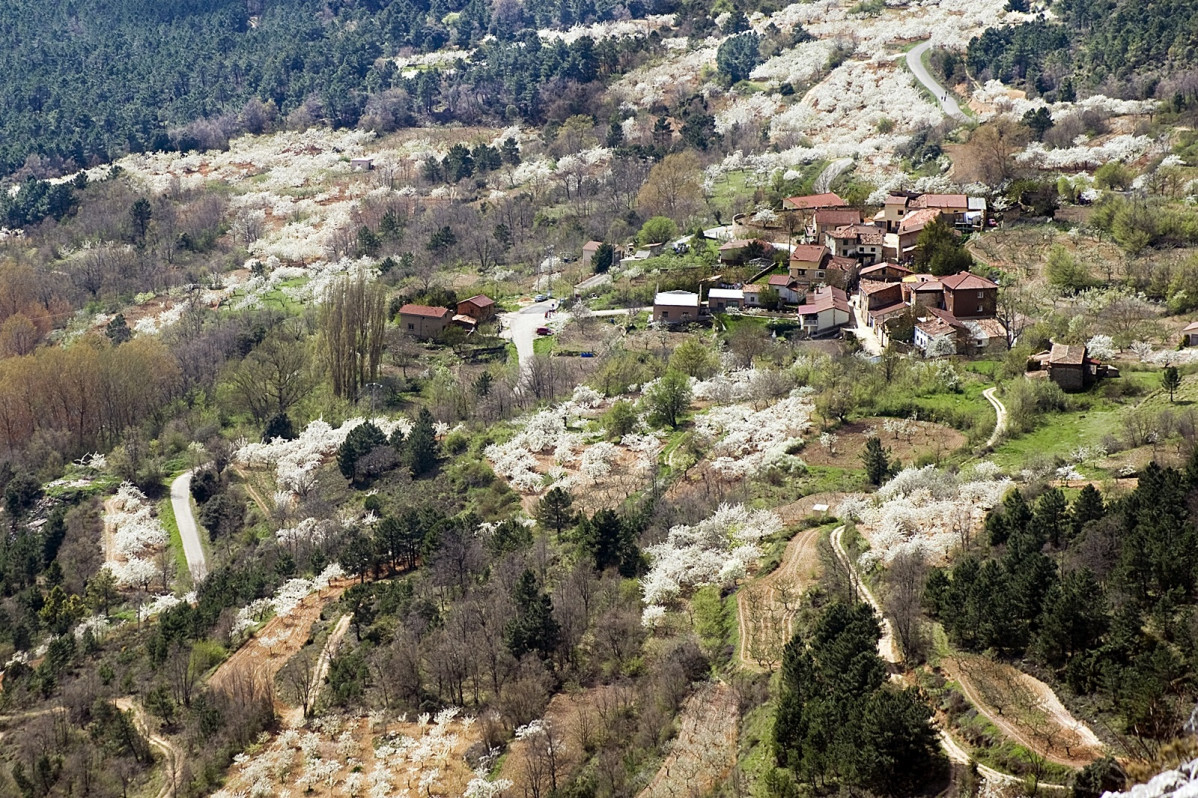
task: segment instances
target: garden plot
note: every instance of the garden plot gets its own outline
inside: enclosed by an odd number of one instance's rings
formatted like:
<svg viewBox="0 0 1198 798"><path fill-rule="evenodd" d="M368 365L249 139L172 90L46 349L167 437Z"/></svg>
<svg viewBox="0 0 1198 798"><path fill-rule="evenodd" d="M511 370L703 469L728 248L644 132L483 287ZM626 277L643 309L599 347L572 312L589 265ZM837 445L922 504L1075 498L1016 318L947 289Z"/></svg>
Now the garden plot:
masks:
<svg viewBox="0 0 1198 798"><path fill-rule="evenodd" d="M866 418L844 424L834 432L823 433L809 442L802 450L800 456L808 465L855 469L862 468L861 453L869 437L878 436L888 450L892 461L913 462L923 455L944 456L966 445L967 437L953 428L931 422L908 419L882 418Z"/></svg>
<svg viewBox="0 0 1198 798"><path fill-rule="evenodd" d="M736 765L739 722L739 712L735 693L726 683L706 683L684 703L679 720L679 729L665 761L649 786L638 794L638 798L665 798L669 796L710 794L727 776Z"/></svg>
<svg viewBox="0 0 1198 798"><path fill-rule="evenodd" d="M214 794L214 798L241 796L263 798L295 792L313 796L397 796L408 795L484 797L501 794L497 788L470 770L465 758L466 751L482 740L473 718L463 716L457 708L448 708L433 717L426 713L411 721L405 716L393 718L381 713L341 716L333 715L312 721L304 729L287 729L270 740L255 754L238 754L225 787Z"/></svg>

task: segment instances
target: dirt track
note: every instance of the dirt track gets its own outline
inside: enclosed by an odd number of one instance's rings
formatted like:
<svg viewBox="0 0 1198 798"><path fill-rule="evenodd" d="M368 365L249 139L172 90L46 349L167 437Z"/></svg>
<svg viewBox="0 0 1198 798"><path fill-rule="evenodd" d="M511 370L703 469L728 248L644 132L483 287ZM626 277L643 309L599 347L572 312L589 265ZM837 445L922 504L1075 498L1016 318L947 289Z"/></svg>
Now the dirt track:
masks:
<svg viewBox="0 0 1198 798"><path fill-rule="evenodd" d="M1081 768L1101 757L1103 753L1102 743L1090 729L1071 715L1048 685L1013 667L978 656L964 655L942 660L942 671L960 685L963 693L975 708L1006 735L1049 761L1069 767Z"/></svg>
<svg viewBox="0 0 1198 798"><path fill-rule="evenodd" d="M313 623L318 620L323 607L340 597L353 580L343 579L333 583L323 591L309 595L289 615L272 617L251 639L246 641L230 658L220 665L208 683L217 688L236 674L257 675L271 685L276 674L307 642ZM276 710L282 712L291 710L276 701Z"/></svg>
<svg viewBox="0 0 1198 798"><path fill-rule="evenodd" d="M759 613L775 617L780 621L782 642L788 637L801 593L817 578L820 566L818 554L819 528L811 528L798 534L788 543L781 565L774 571L758 580L743 585L737 593L737 611L739 634L738 658L742 667L754 670L763 670L751 654L754 635L766 633L766 629L754 628L750 616Z"/></svg>

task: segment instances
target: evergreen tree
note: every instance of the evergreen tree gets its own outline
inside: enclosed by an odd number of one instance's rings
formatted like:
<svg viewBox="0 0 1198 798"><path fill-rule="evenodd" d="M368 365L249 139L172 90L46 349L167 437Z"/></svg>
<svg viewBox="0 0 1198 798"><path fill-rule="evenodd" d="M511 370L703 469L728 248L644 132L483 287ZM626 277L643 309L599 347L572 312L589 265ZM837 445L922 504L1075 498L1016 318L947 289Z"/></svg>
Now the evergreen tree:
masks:
<svg viewBox="0 0 1198 798"><path fill-rule="evenodd" d="M378 447L387 445L387 439L383 432L371 422L368 421L353 428L348 434L344 442L338 450L337 459L338 466L342 475L356 484L359 476L358 461Z"/></svg>
<svg viewBox="0 0 1198 798"><path fill-rule="evenodd" d="M869 482L874 485L881 485L891 470L887 454L881 443L880 439L876 436L872 436L867 439L862 456L863 463Z"/></svg>
<svg viewBox="0 0 1198 798"><path fill-rule="evenodd" d="M438 456L438 446L436 440L434 420L427 408L422 408L405 443L406 462L410 469L413 477L418 477L430 472L436 467Z"/></svg>
<svg viewBox="0 0 1198 798"><path fill-rule="evenodd" d="M1088 484L1083 487L1071 506L1070 511L1070 521L1072 537L1078 537L1087 523L1101 519L1106 514L1102 494L1092 485Z"/></svg>
<svg viewBox="0 0 1198 798"><path fill-rule="evenodd" d="M1062 491L1054 487L1045 491L1037 500L1031 523L1035 530L1035 538L1049 543L1055 547L1059 547L1062 541L1069 536L1069 522L1067 502Z"/></svg>
<svg viewBox="0 0 1198 798"><path fill-rule="evenodd" d="M1175 391L1181 386L1181 376L1176 366L1168 366L1163 369L1161 377L1162 387L1168 392L1170 404L1174 401L1174 397Z"/></svg>
<svg viewBox="0 0 1198 798"><path fill-rule="evenodd" d="M571 511L572 499L569 492L560 487L554 487L546 493L538 503L536 517L543 526L552 528L556 534L560 535L563 530L573 522L575 514Z"/></svg>
<svg viewBox="0 0 1198 798"><path fill-rule="evenodd" d="M534 652L543 660L548 660L558 646L560 633L559 627L553 616L553 607L551 598L541 591L535 575L531 570L526 570L521 574L513 593L516 615L504 628L505 643L510 653L517 659Z"/></svg>

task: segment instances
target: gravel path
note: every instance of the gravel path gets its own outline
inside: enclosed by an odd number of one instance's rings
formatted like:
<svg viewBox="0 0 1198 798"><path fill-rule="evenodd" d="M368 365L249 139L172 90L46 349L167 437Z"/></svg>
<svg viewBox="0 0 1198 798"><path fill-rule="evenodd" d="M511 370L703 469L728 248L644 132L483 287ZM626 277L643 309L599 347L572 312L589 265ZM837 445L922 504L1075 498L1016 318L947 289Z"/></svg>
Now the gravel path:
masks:
<svg viewBox="0 0 1198 798"><path fill-rule="evenodd" d="M909 50L906 56L906 63L918 81L934 95L944 113L950 117L963 122L967 117L961 110L952 93L939 84L930 74L924 66L922 60L923 54L929 49L931 42L926 41Z"/></svg>
<svg viewBox="0 0 1198 798"><path fill-rule="evenodd" d="M194 585L204 580L207 574L207 565L194 517L191 509L190 484L192 472L187 470L171 483L170 490L171 504L182 541L184 552Z"/></svg>
<svg viewBox="0 0 1198 798"><path fill-rule="evenodd" d="M989 448L993 448L1006 429L1007 421L1007 411L1004 404L996 397L995 392L998 386L994 386L983 391L983 395L994 408L996 412L996 424L993 432L985 445Z"/></svg>

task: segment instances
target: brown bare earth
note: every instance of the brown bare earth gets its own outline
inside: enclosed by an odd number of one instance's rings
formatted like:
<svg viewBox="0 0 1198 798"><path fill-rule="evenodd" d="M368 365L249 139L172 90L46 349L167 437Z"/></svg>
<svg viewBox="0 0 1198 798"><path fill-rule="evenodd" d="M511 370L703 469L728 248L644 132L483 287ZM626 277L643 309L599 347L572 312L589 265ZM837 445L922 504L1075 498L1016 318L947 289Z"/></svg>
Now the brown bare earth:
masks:
<svg viewBox="0 0 1198 798"><path fill-rule="evenodd" d="M942 661L941 667L947 677L957 682L968 700L1006 735L1052 762L1075 768L1083 767L1104 755L1103 745L1092 731L1068 712L1048 685L1014 667L981 656L960 654Z"/></svg>
<svg viewBox="0 0 1198 798"><path fill-rule="evenodd" d="M1079 263L1094 264L1123 264L1125 259L1119 247L1111 241L1100 241L1087 235L1069 235L1049 226L1016 226L989 231L985 236L973 236L966 246L975 258L991 267L1033 279L1040 277L1042 265L1047 261L1049 252L1054 245L1063 246ZM1107 277L1104 273L1095 277Z"/></svg>
<svg viewBox="0 0 1198 798"><path fill-rule="evenodd" d="M238 675L253 675L272 685L275 676L288 660L302 649L310 637L312 624L319 620L323 607L339 598L353 580L343 579L334 582L321 592L308 595L289 615L273 617L248 640L227 660L219 666L210 680L210 686L218 687ZM285 712L290 709L276 699L276 711Z"/></svg>
<svg viewBox="0 0 1198 798"><path fill-rule="evenodd" d="M811 528L799 533L787 545L781 565L770 574L746 584L737 592L737 607L740 645L737 653L742 667L752 670L764 670L763 663L775 663L790 632L802 592L818 579L821 568L818 552L819 528Z"/></svg>
<svg viewBox="0 0 1198 798"><path fill-rule="evenodd" d="M861 456L870 430L876 430L882 442L891 452L893 457L905 463L912 462L924 455L945 456L965 445L968 441L964 434L948 426L925 421L908 422L912 430L909 435L895 435L885 431L882 426L886 419L874 417L857 420L843 425L834 432L837 437L836 445L830 450L819 444L819 435L812 435L798 456L809 465L845 468L861 468Z"/></svg>
<svg viewBox="0 0 1198 798"><path fill-rule="evenodd" d="M602 716L625 711L632 706L633 694L629 687L617 685L605 685L598 687L561 693L554 696L547 707L543 717L559 747L556 756L557 779L559 784L567 782L583 764L583 752L595 742L595 736L599 731ZM502 762L498 778L511 781L513 786L507 794L515 796L536 794L538 784L542 793L549 778L546 763L532 748L527 740L513 740Z"/></svg>
<svg viewBox="0 0 1198 798"><path fill-rule="evenodd" d="M650 784L638 794L638 798L670 798L709 794L723 780L736 764L739 717L736 695L725 683L708 683L686 701L681 712L678 734L665 761Z"/></svg>

